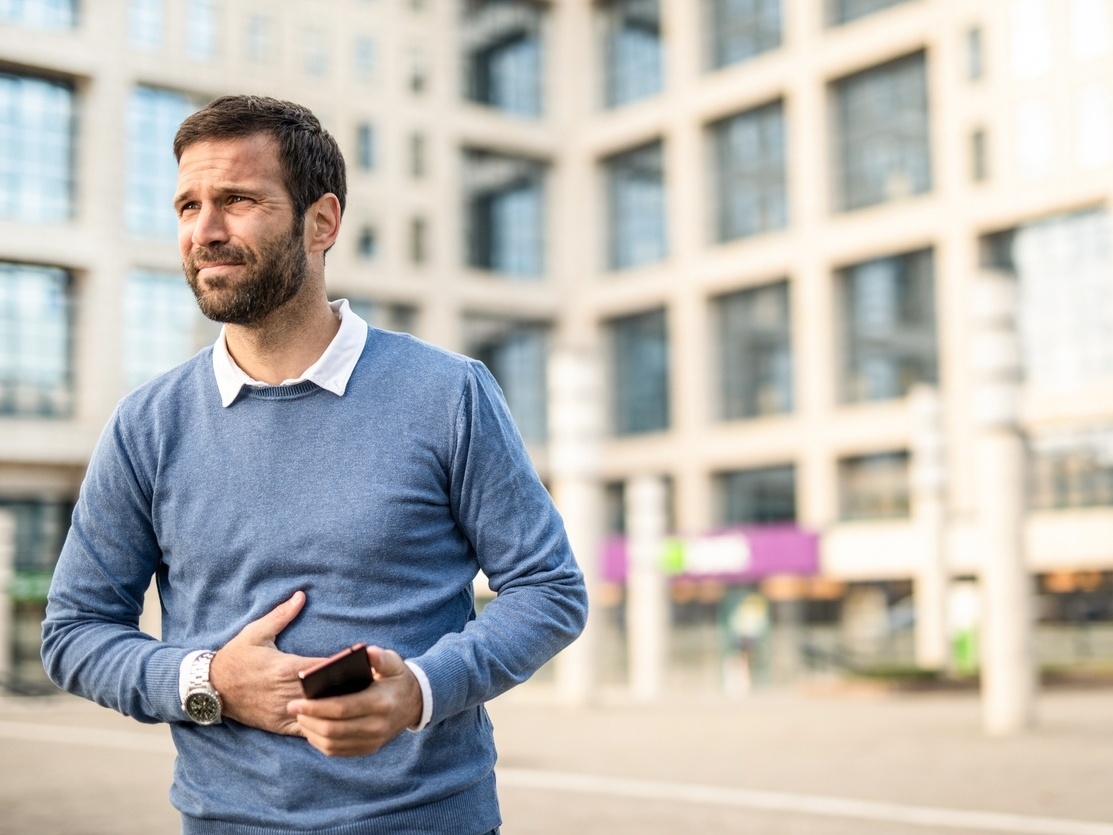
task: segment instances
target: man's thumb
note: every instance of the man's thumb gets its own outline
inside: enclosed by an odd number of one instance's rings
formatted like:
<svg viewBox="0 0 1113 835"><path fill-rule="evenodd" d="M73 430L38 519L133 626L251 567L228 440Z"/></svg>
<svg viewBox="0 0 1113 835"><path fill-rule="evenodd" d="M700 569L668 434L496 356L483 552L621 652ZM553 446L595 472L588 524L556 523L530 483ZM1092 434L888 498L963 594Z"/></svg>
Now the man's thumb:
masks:
<svg viewBox="0 0 1113 835"><path fill-rule="evenodd" d="M299 590L288 599L260 618L245 627L244 632L250 634L251 638L263 642L272 641L295 619L302 609L306 601L306 596L304 592Z"/></svg>
<svg viewBox="0 0 1113 835"><path fill-rule="evenodd" d="M375 646L370 646L367 651L374 671L381 677L392 677L400 674L407 670L405 663L398 653Z"/></svg>

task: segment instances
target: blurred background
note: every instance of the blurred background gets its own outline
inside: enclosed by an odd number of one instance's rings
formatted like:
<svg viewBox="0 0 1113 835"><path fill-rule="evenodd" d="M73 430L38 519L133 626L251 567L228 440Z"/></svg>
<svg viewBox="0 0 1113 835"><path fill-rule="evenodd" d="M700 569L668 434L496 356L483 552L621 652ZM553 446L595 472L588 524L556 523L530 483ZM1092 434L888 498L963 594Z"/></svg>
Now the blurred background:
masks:
<svg viewBox="0 0 1113 835"><path fill-rule="evenodd" d="M734 692L850 676L922 682L974 682L993 641L1022 676L1113 678L1113 0L599 0L0 0L0 686L21 694L48 688L39 660L39 627L50 577L94 441L115 404L127 391L211 343L218 331L199 314L178 267L171 139L183 117L217 95L252 91L309 105L338 139L350 166L349 204L340 240L328 258L329 291L370 321L482 359L497 377L541 475L557 499L590 582L594 614L586 637L531 682L578 699L611 687L650 698L677 690Z"/></svg>

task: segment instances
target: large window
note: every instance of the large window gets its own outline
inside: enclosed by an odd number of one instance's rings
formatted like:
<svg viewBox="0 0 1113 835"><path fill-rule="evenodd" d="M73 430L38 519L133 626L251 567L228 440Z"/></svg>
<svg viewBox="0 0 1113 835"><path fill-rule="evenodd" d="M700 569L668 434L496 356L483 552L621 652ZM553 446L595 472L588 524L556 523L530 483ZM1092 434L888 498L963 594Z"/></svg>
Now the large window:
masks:
<svg viewBox="0 0 1113 835"><path fill-rule="evenodd" d="M837 184L838 209L851 210L930 191L932 184L926 69L924 53L918 53L844 78L834 84L839 180Z"/></svg>
<svg viewBox="0 0 1113 835"><path fill-rule="evenodd" d="M604 66L605 78L604 101L607 107L616 107L657 94L662 89L663 67L659 0L611 0L601 8L604 24Z"/></svg>
<svg viewBox="0 0 1113 835"><path fill-rule="evenodd" d="M383 303L360 297L349 297L349 308L371 326L390 331L416 333L418 311L414 306L405 304Z"/></svg>
<svg viewBox="0 0 1113 835"><path fill-rule="evenodd" d="M718 522L725 525L743 525L789 523L796 522L796 482L795 465L784 465L723 472L715 477L715 491L718 501Z"/></svg>
<svg viewBox="0 0 1113 835"><path fill-rule="evenodd" d="M547 362L548 326L541 324L478 316L466 318L465 325L466 352L485 364L499 383L511 412L524 438L530 441L543 441L547 433Z"/></svg>
<svg viewBox="0 0 1113 835"><path fill-rule="evenodd" d="M727 241L785 227L787 222L786 173L786 143L783 104L779 101L732 116L715 124L712 128L715 150L714 188L717 205L717 237L719 241Z"/></svg>
<svg viewBox="0 0 1113 835"><path fill-rule="evenodd" d="M215 0L190 0L187 10L186 29L186 50L189 57L194 60L204 62L212 60L216 54L218 25Z"/></svg>
<svg viewBox="0 0 1113 835"><path fill-rule="evenodd" d="M461 32L466 66L466 95L468 99L511 113L531 117L540 115L543 109L543 72L541 31L543 16L542 7L528 0L467 0Z"/></svg>
<svg viewBox="0 0 1113 835"><path fill-rule="evenodd" d="M608 266L612 269L626 269L663 260L667 253L666 197L661 142L654 143L612 157L604 161L608 191Z"/></svg>
<svg viewBox="0 0 1113 835"><path fill-rule="evenodd" d="M834 26L843 24L873 14L886 8L910 1L908 0L827 0L827 16L828 24Z"/></svg>
<svg viewBox="0 0 1113 835"><path fill-rule="evenodd" d="M706 0L706 21L709 49L709 65L713 68L719 68L745 61L763 53L779 48L782 42L782 23L781 0Z"/></svg>
<svg viewBox="0 0 1113 835"><path fill-rule="evenodd" d="M938 379L938 368L932 251L924 251L870 261L847 268L839 276L841 321L842 401L853 402L897 398L906 394L916 382L935 383Z"/></svg>
<svg viewBox="0 0 1113 835"><path fill-rule="evenodd" d="M166 27L164 0L129 0L128 9L128 34L130 43L133 47L145 51L155 51L161 49L164 43Z"/></svg>
<svg viewBox="0 0 1113 835"><path fill-rule="evenodd" d="M376 167L377 151L376 133L373 124L362 122L357 125L357 161L359 169L365 171L371 171Z"/></svg>
<svg viewBox="0 0 1113 835"><path fill-rule="evenodd" d="M615 435L628 435L666 430L669 426L669 395L668 342L665 310L656 310L636 315L612 320L606 326L610 347L610 390L612 394L612 425Z"/></svg>
<svg viewBox="0 0 1113 835"><path fill-rule="evenodd" d="M1113 379L1113 255L1113 237L1109 212L1103 208L1045 218L990 237L987 241L990 266L1015 274L1019 287L1019 324L1026 384L1045 391L1076 389L1094 382Z"/></svg>
<svg viewBox="0 0 1113 835"><path fill-rule="evenodd" d="M909 454L905 451L894 451L844 458L839 463L840 516L844 520L865 520L903 518L910 516L909 469Z"/></svg>
<svg viewBox="0 0 1113 835"><path fill-rule="evenodd" d="M1030 441L1030 484L1031 506L1038 509L1048 509L1113 505L1113 426L1099 425L1035 432Z"/></svg>
<svg viewBox="0 0 1113 835"><path fill-rule="evenodd" d="M14 684L24 688L42 688L45 693L53 690L43 669L40 658L41 642L41 628L50 580L69 527L73 506L71 502L51 501L0 501L0 512L10 516L14 523L14 571L3 593L7 594L11 601L10 645L3 650L10 653L10 674Z"/></svg>
<svg viewBox="0 0 1113 835"><path fill-rule="evenodd" d="M61 221L71 217L74 138L73 92L67 85L35 78L0 73L0 217L33 223Z"/></svg>
<svg viewBox="0 0 1113 835"><path fill-rule="evenodd" d="M749 289L721 297L713 303L717 329L717 365L720 377L720 417L727 420L790 412L793 407L793 375L788 283L780 282L759 288Z"/></svg>
<svg viewBox="0 0 1113 835"><path fill-rule="evenodd" d="M219 327L203 317L187 284L179 271L174 273L136 270L129 275L124 301L124 364L126 386L132 388L188 359L199 349L215 340Z"/></svg>
<svg viewBox="0 0 1113 835"><path fill-rule="evenodd" d="M138 85L132 92L128 112L128 137L126 223L129 233L137 237L154 238L175 238L177 233L177 222L172 203L177 184L177 166L172 152L173 140L179 125L198 105L189 95L175 91Z"/></svg>
<svg viewBox="0 0 1113 835"><path fill-rule="evenodd" d="M272 20L269 16L259 13L253 13L248 18L244 31L246 55L250 61L261 64L272 63L276 58L274 46L274 25Z"/></svg>
<svg viewBox="0 0 1113 835"><path fill-rule="evenodd" d="M37 29L72 29L77 23L77 0L0 0L0 21L10 22Z"/></svg>
<svg viewBox="0 0 1113 835"><path fill-rule="evenodd" d="M67 417L72 411L70 276L61 269L0 262L0 415Z"/></svg>
<svg viewBox="0 0 1113 835"><path fill-rule="evenodd" d="M468 262L470 266L517 278L536 278L544 273L544 164L539 161L476 150L465 151L463 172L466 209Z"/></svg>

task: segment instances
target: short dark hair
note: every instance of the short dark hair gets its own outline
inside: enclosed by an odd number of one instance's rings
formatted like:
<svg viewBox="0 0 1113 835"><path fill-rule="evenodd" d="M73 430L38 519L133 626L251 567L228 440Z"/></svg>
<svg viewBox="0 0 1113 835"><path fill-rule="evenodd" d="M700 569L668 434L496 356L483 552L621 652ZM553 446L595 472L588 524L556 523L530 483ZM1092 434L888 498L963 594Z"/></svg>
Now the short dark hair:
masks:
<svg viewBox="0 0 1113 835"><path fill-rule="evenodd" d="M346 203L346 165L336 140L323 128L315 115L303 105L268 97L249 95L230 95L217 98L182 122L175 136L173 150L178 162L187 147L199 142L243 138L259 134L269 135L276 140L286 188L293 203L295 222L300 222L309 206L325 194L332 193L337 197L342 214Z"/></svg>

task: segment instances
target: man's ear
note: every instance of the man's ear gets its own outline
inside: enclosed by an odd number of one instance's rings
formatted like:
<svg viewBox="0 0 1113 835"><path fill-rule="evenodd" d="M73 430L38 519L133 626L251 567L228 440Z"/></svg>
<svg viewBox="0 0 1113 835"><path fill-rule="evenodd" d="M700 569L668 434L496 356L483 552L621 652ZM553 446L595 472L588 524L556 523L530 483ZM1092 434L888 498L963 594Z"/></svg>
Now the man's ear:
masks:
<svg viewBox="0 0 1113 835"><path fill-rule="evenodd" d="M341 210L338 198L333 193L327 193L321 197L308 208L305 218L305 231L307 251L311 253L325 251L332 247L339 233L341 218Z"/></svg>

